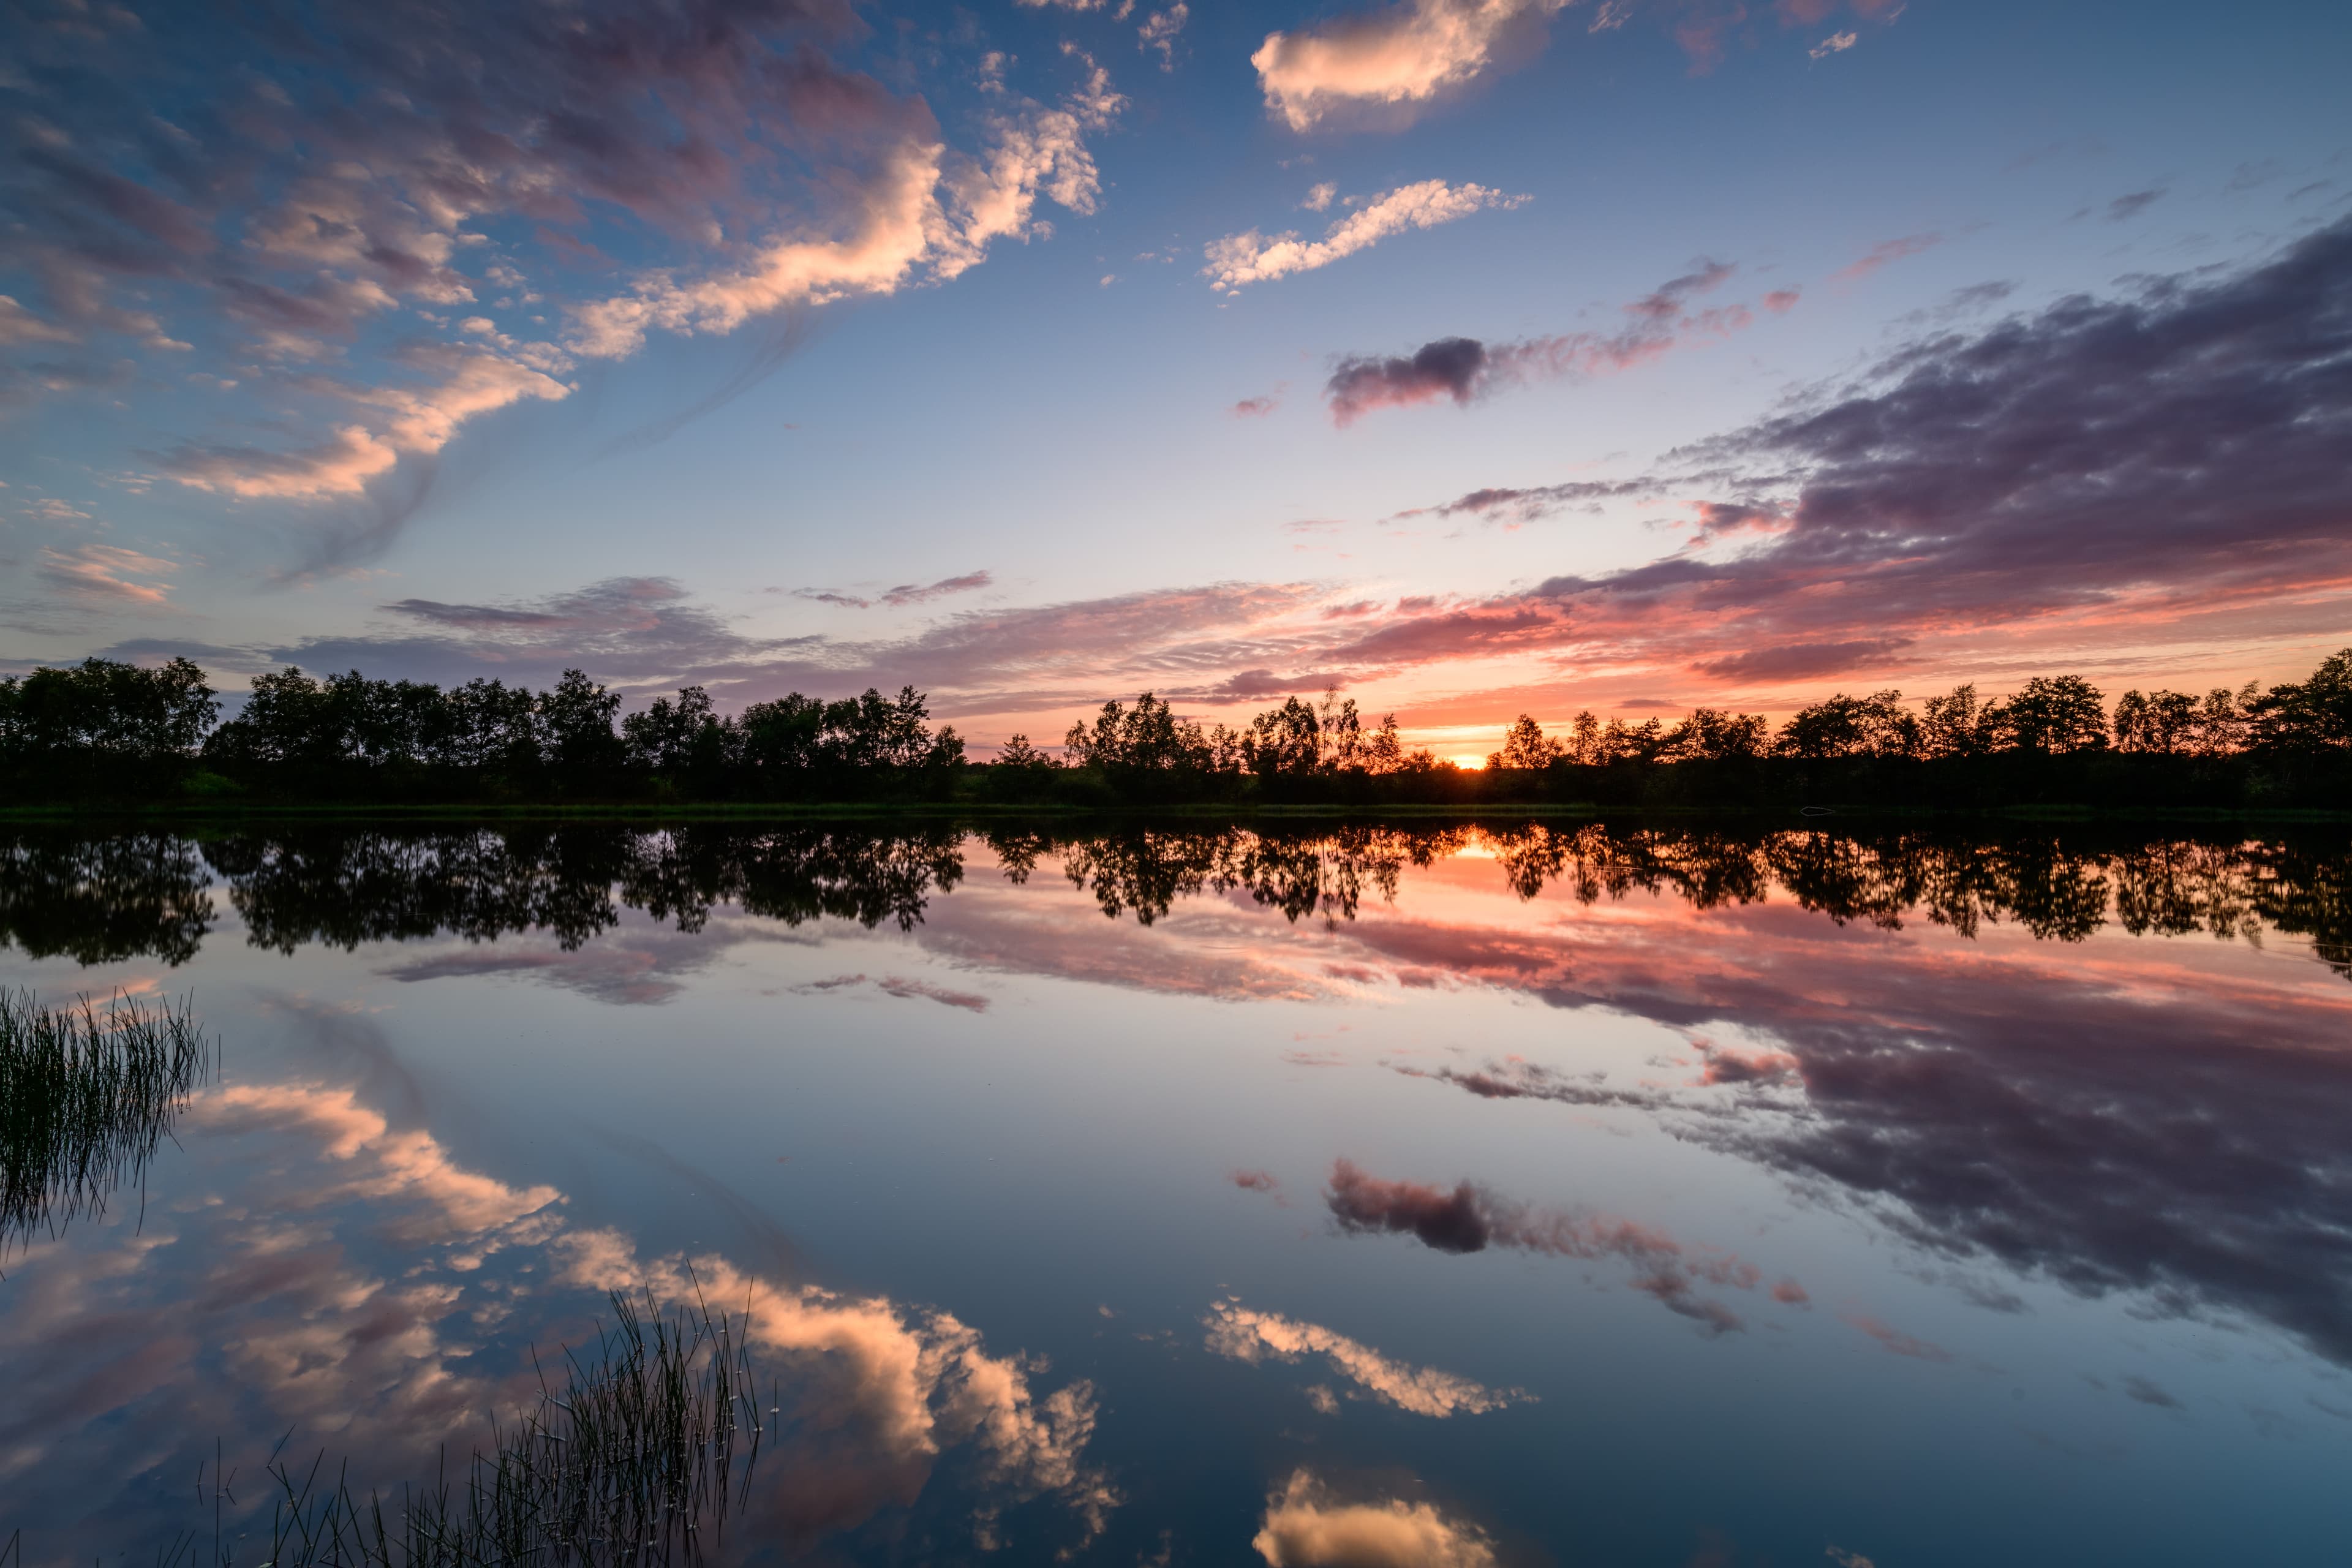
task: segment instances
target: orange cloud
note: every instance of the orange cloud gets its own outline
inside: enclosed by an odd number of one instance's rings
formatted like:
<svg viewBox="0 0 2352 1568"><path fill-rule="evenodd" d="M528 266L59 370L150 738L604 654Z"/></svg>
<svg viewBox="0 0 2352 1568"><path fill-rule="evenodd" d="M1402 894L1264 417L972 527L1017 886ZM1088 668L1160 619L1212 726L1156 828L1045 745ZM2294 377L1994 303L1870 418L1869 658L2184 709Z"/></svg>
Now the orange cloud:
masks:
<svg viewBox="0 0 2352 1568"><path fill-rule="evenodd" d="M1339 1502L1309 1471L1298 1469L1268 1500L1263 1523L1251 1544L1271 1568L1491 1568L1496 1558L1489 1537L1475 1525L1445 1515L1432 1504L1392 1499L1371 1502Z"/></svg>
<svg viewBox="0 0 2352 1568"><path fill-rule="evenodd" d="M1272 32L1251 58L1268 107L1295 131L1307 132L1345 111L1381 109L1409 111L1541 45L1543 21L1562 9L1570 0L1407 0L1381 10L1344 15L1292 33Z"/></svg>

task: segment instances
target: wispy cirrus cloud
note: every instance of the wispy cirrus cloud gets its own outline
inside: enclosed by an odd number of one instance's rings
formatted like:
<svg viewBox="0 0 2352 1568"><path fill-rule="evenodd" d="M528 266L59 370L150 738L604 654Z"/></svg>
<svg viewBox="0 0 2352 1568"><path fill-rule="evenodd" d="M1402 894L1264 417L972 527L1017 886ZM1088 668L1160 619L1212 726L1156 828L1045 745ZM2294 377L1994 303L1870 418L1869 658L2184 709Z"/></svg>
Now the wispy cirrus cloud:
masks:
<svg viewBox="0 0 2352 1568"><path fill-rule="evenodd" d="M1251 57L1268 110L1298 132L1338 121L1361 124L1369 113L1391 124L1401 124L1420 108L1542 47L1546 22L1570 0L1405 0L1379 9L1346 13L1291 32L1272 32Z"/></svg>
<svg viewBox="0 0 2352 1568"><path fill-rule="evenodd" d="M174 563L129 549L95 543L62 549L45 547L38 552L38 574L47 586L89 606L122 608L161 608L168 604L168 580L178 570Z"/></svg>
<svg viewBox="0 0 2352 1568"><path fill-rule="evenodd" d="M832 977L805 984L794 988L807 994L821 994L871 985L882 994L899 999L923 999L974 1014L986 1012L991 999L983 994L956 989L919 979L893 975L870 977L863 973Z"/></svg>
<svg viewBox="0 0 2352 1568"><path fill-rule="evenodd" d="M902 584L872 595L853 595L842 591L807 588L793 590L793 597L845 607L868 608L877 605L894 608L922 605L945 596L984 589L993 584L992 575L984 570L942 579L926 584Z"/></svg>
<svg viewBox="0 0 2352 1568"><path fill-rule="evenodd" d="M1231 293L1249 284L1316 269L1366 249L1390 236L1450 222L1489 208L1511 209L1530 199L1472 183L1456 186L1433 178L1398 187L1373 198L1330 226L1321 239L1308 241L1289 231L1269 237L1254 229L1213 241L1203 250L1207 264L1201 270L1217 292Z"/></svg>
<svg viewBox="0 0 2352 1568"><path fill-rule="evenodd" d="M1838 281L1856 281L1866 278L1892 262L1922 252L1942 242L1944 237L1938 233L1919 233L1881 242L1864 256L1832 276Z"/></svg>

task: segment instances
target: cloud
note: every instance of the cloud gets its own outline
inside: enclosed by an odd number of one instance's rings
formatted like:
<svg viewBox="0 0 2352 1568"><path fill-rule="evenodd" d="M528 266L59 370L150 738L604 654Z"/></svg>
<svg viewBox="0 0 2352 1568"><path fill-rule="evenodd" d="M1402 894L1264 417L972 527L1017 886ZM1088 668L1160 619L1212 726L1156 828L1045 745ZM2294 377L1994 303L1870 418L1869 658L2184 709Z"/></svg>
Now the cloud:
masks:
<svg viewBox="0 0 2352 1568"><path fill-rule="evenodd" d="M1272 395L1261 395L1242 399L1232 405L1228 411L1231 416L1239 418L1257 418L1271 415L1279 405L1279 396Z"/></svg>
<svg viewBox="0 0 2352 1568"><path fill-rule="evenodd" d="M1727 1254L1691 1254L1667 1236L1636 1223L1579 1211L1528 1209L1464 1181L1449 1191L1415 1183L1381 1181L1344 1159L1335 1162L1325 1201L1343 1231L1365 1234L1409 1233L1434 1250L1461 1254L1484 1250L1489 1244L1573 1258L1616 1258L1637 1267L1634 1287L1715 1334L1744 1329L1742 1320L1722 1304L1696 1294L1699 1281L1751 1289L1759 1282L1759 1270Z"/></svg>
<svg viewBox="0 0 2352 1568"><path fill-rule="evenodd" d="M1408 229L1425 229L1488 208L1511 209L1530 199L1470 183L1456 187L1433 178L1402 186L1380 195L1330 226L1320 240L1304 241L1293 231L1267 238L1255 229L1211 242L1203 250L1208 265L1201 270L1217 292L1231 293L1246 285L1322 268Z"/></svg>
<svg viewBox="0 0 2352 1568"><path fill-rule="evenodd" d="M42 321L10 296L0 294L0 348L27 343L56 343L75 342L76 334L68 329Z"/></svg>
<svg viewBox="0 0 2352 1568"><path fill-rule="evenodd" d="M746 1346L790 1369L801 1393L800 1434L786 1441L773 1508L802 1537L866 1517L886 1503L911 1499L940 1454L968 1445L977 1460L979 1539L985 1544L996 1513L1010 1503L1052 1494L1082 1522L1087 1542L1099 1533L1119 1496L1085 1458L1098 1415L1093 1388L1081 1380L1041 1396L1032 1386L1027 1359L989 1354L979 1333L946 1312L906 1309L885 1298L858 1298L811 1286L788 1286L740 1269L723 1257L639 1258L626 1238L613 1231L582 1231L559 1237L551 1248L567 1283L603 1291L651 1294L660 1302L726 1301L741 1316Z"/></svg>
<svg viewBox="0 0 2352 1568"><path fill-rule="evenodd" d="M2164 188L2157 187L2129 193L2114 199L2108 205L2105 218L2110 222L2123 222L2137 216L2168 194Z"/></svg>
<svg viewBox="0 0 2352 1568"><path fill-rule="evenodd" d="M372 676L455 682L483 673L526 684L549 685L567 668L587 668L607 681L658 684L793 646L791 640L758 639L739 634L713 611L688 601L683 588L665 578L620 578L536 600L482 605L412 597L378 606L404 624L391 636L309 638L268 650L275 661L317 669L361 668Z"/></svg>
<svg viewBox="0 0 2352 1568"><path fill-rule="evenodd" d="M1432 1504L1394 1499L1360 1502L1340 1502L1311 1473L1300 1468L1268 1499L1261 1527L1251 1544L1271 1568L1491 1568L1496 1559L1490 1539L1477 1526L1446 1516Z"/></svg>
<svg viewBox="0 0 2352 1568"><path fill-rule="evenodd" d="M1268 108L1296 132L1307 132L1331 121L1384 110L1392 121L1496 68L1530 56L1543 46L1545 22L1569 0L1405 0L1379 10L1346 14L1291 33L1271 32L1251 58Z"/></svg>
<svg viewBox="0 0 2352 1568"><path fill-rule="evenodd" d="M1466 406L1490 376L1490 357L1484 344L1474 339L1456 337L1427 342L1409 356L1377 359L1351 356L1341 361L1325 387L1334 423L1343 426L1371 409L1385 406L1405 406L1450 395L1457 405Z"/></svg>
<svg viewBox="0 0 2352 1568"><path fill-rule="evenodd" d="M1859 41L1859 35L1849 30L1834 34L1824 38L1809 51L1810 57L1818 61L1853 47Z"/></svg>
<svg viewBox="0 0 2352 1568"><path fill-rule="evenodd" d="M2340 222L2237 274L2143 279L2120 299L2072 298L1974 332L1934 334L1895 351L1861 380L1679 455L1751 510L1786 520L1768 542L1719 563L1681 554L1603 578L1557 578L1532 590L1572 611L1587 636L1622 636L1656 647L1644 626L1669 620L1681 659L1732 678L1881 663L1895 640L2069 615L2171 620L2198 604L2256 604L2352 582L2337 449L2352 433L2352 385L2339 367L2352 346L2352 222Z"/></svg>
<svg viewBox="0 0 2352 1568"><path fill-rule="evenodd" d="M925 999L974 1014L986 1012L991 1001L985 994L947 988L929 982L891 975L872 978L858 973L808 983L794 989L808 993L821 993L869 984L887 995L903 999Z"/></svg>
<svg viewBox="0 0 2352 1568"><path fill-rule="evenodd" d="M565 347L585 359L610 359L635 353L652 329L687 335L731 332L751 319L793 306L824 305L857 295L894 293L923 267L938 281L952 279L979 262L992 240L1031 237L1035 204L1042 195L1082 216L1095 211L1100 179L1082 136L1098 110L1029 108L992 118L989 143L977 157L950 159L927 128L918 128L887 153L846 226L833 236L789 232L759 247L741 266L684 281L667 272L646 274L629 292L574 306Z"/></svg>
<svg viewBox="0 0 2352 1568"><path fill-rule="evenodd" d="M1430 342L1407 357L1348 356L1340 360L1324 388L1334 424L1343 427L1377 408L1409 406L1447 396L1462 407L1500 387L1536 379L1580 378L1628 369L1664 353L1689 335L1727 335L1748 326L1753 317L1744 306L1693 310L1688 301L1718 287L1734 270L1727 264L1706 261L1622 308L1629 322L1614 334L1571 333L1491 345L1461 336Z"/></svg>
<svg viewBox="0 0 2352 1568"><path fill-rule="evenodd" d="M1057 102L999 92L962 138L944 133L926 105L829 58L863 27L842 0L682 0L654 14L616 0L465 13L421 44L401 16L357 0L325 0L295 29L259 13L220 19L162 12L136 26L28 26L20 40L25 112L0 132L12 176L0 185L0 261L29 286L0 305L0 356L68 342L184 351L165 325L254 370L215 385L210 433L136 455L156 474L226 498L303 506L330 527L315 553L330 564L380 550L429 493L432 460L464 429L521 402L567 398L577 363L632 354L651 332L722 334L775 314L949 280L980 262L995 242L1043 237L1042 204L1091 213L1101 184L1085 141L1125 107L1092 60ZM0 386L86 387L107 380L99 366L0 363ZM175 107L125 129L116 107L123 95ZM79 91L100 72L115 92ZM1160 16L1171 44L1179 5Z"/></svg>
<svg viewBox="0 0 2352 1568"><path fill-rule="evenodd" d="M1307 195L1299 205L1307 210L1320 212L1328 210L1338 195L1338 185L1332 182L1321 182L1311 186Z"/></svg>
<svg viewBox="0 0 2352 1568"><path fill-rule="evenodd" d="M841 607L867 608L878 605L887 607L903 607L924 604L939 598L989 587L993 582L991 573L981 571L940 580L928 584L902 584L870 596L852 595L837 591L803 588L793 590L791 596Z"/></svg>
<svg viewBox="0 0 2352 1568"><path fill-rule="evenodd" d="M420 356L420 363L441 373L436 382L419 387L333 385L320 389L362 410L381 410L383 417L373 426L362 423L343 426L330 439L311 447L285 451L190 443L151 458L163 473L192 488L249 499L311 500L359 494L406 456L432 457L441 451L468 420L528 399L556 401L568 395L571 388L538 369L493 354L449 352Z"/></svg>
<svg viewBox="0 0 2352 1568"><path fill-rule="evenodd" d="M1794 643L1741 652L1696 663L1691 668L1727 681L1790 680L1846 674L1901 662L1895 656L1916 640L1908 637L1880 637L1819 643Z"/></svg>
<svg viewBox="0 0 2352 1568"><path fill-rule="evenodd" d="M2258 854L2184 844L2113 853L2028 840L2002 851L1879 836L1838 839L1832 862L1801 847L1808 835L1759 834L1688 861L1695 841L1660 857L1623 835L1538 837L1500 849L1506 863L1544 868L1562 893L1588 901L1671 895L1714 910L1636 937L1582 921L1576 941L1531 941L1505 922L1349 927L1356 954L1386 972L1492 985L1565 1008L1602 1006L1686 1030L1729 1026L1795 1058L1793 1119L1708 1115L1704 1095L1787 1094L1755 1084L1681 1091L1630 1086L1622 1098L1577 1077L1504 1063L1431 1076L1486 1097L1653 1106L1689 1137L1848 1200L1895 1235L1942 1257L1989 1261L2089 1297L2128 1292L2137 1311L2220 1316L2270 1324L2337 1363L2352 1364L2352 1248L2343 1244L2345 1163L2322 1109L2347 1089L2346 1064L2325 1049L2352 1005L2230 973L2161 971L2092 949L2034 950L2122 921L2126 931L2230 931L2269 879L2303 875ZM1856 990L1851 926L1873 927L1867 984ZM2084 1041L2133 1039L2131 1063L2107 1059ZM1811 911L1785 925L1770 906Z"/></svg>
<svg viewBox="0 0 2352 1568"><path fill-rule="evenodd" d="M978 571L937 581L928 584L901 584L887 590L880 597L880 604L895 607L927 603L940 597L985 588L993 584L991 574L985 571Z"/></svg>
<svg viewBox="0 0 2352 1568"><path fill-rule="evenodd" d="M2049 640L2094 620L2108 640L2206 611L2257 617L2292 602L2311 620L2352 588L2338 455L2352 434L2352 222L2338 222L2241 271L2139 279L2112 296L2078 296L1969 329L1931 328L1858 374L1817 387L1765 418L1684 448L1633 477L1486 485L1401 514L1512 524L1570 512L1640 509L1682 535L1670 552L1621 572L1551 578L1486 595L1381 595L1380 616L1326 616L1369 595L1358 583L1214 582L1062 603L962 608L901 637L759 637L664 584L594 587L609 628L419 623L404 601L397 635L323 639L285 652L310 665L399 672L586 668L606 679L706 682L728 700L915 684L949 714L1067 715L1114 692L1156 691L1199 702L1241 702L1507 655L1544 675L1597 650L1611 663L1690 671L1735 689L1882 672L1895 659L1932 665L1983 631ZM1645 352L1692 310L1664 289L1627 322L1626 351Z"/></svg>
<svg viewBox="0 0 2352 1568"><path fill-rule="evenodd" d="M1843 1314L1844 1321L1872 1339L1891 1353L1908 1358L1948 1364L1954 1359L1951 1353L1941 1347L1900 1331L1874 1317L1858 1312Z"/></svg>
<svg viewBox="0 0 2352 1568"><path fill-rule="evenodd" d="M1247 1191L1273 1193L1279 1187L1278 1180L1269 1171L1254 1170L1235 1170L1230 1173L1229 1179L1235 1187Z"/></svg>
<svg viewBox="0 0 2352 1568"><path fill-rule="evenodd" d="M1685 9L1672 29L1675 40L1688 59L1692 76L1708 75L1723 59L1727 37L1748 19L1747 6L1738 0L1701 0Z"/></svg>
<svg viewBox="0 0 2352 1568"><path fill-rule="evenodd" d="M1533 1400L1523 1389L1496 1390L1437 1369L1397 1362L1364 1344L1320 1326L1260 1311L1227 1300L1213 1304L1205 1321L1208 1349L1213 1353L1253 1363L1267 1358L1294 1363L1310 1354L1324 1357L1336 1371L1374 1396L1410 1413L1442 1419L1456 1415L1479 1414Z"/></svg>
<svg viewBox="0 0 2352 1568"><path fill-rule="evenodd" d="M137 579L166 579L177 570L173 563L124 548L87 543L66 550L44 547L37 552L39 578L52 589L87 605L127 609L140 606L166 607L168 585Z"/></svg>
<svg viewBox="0 0 2352 1568"><path fill-rule="evenodd" d="M1678 1138L1745 1162L1932 1260L1967 1300L2001 1307L2004 1284L2032 1279L2144 1315L2252 1324L2352 1366L2352 1168L2336 1110L2352 1094L2343 925L2326 895L2328 855L2287 835L2111 836L2085 827L1973 841L1906 828L1832 834L1756 826L1662 833L1556 829L1097 831L1027 840L1026 885L965 876L958 841L815 832L720 834L681 866L664 836L612 829L583 842L534 847L478 835L351 835L298 854L224 848L212 872L258 944L348 939L333 889L394 874L402 935L569 929L575 946L605 927L564 927L621 898L740 901L740 934L768 920L882 919L904 910L922 948L955 967L1172 995L1312 1000L1357 984L1486 989L1562 1010L1594 1009L1659 1023L1694 1044L1683 1071L1649 1082L1492 1060L1411 1075L1501 1105L1611 1106L1655 1115ZM1382 1234L1433 1234L1494 1247L1551 1240L1547 1216L1481 1189L1381 1182L1359 1171L1347 1205ZM32 900L43 887L89 885L79 860L47 870L23 852L0 887L18 896L17 937L58 927ZM654 943L643 927L620 930L614 967L635 974ZM188 941L178 905L165 905L152 952ZM1623 1237L1607 1255L1647 1274L1659 1252ZM1434 862L1446 900L1426 908L1410 881ZM1570 1211L1580 1246L1610 1241L1597 1216ZM1258 1192L1270 1172L1225 1177Z"/></svg>
<svg viewBox="0 0 2352 1568"><path fill-rule="evenodd" d="M1922 252L1942 242L1943 236L1937 233L1920 233L1879 243L1862 258L1832 275L1834 279L1842 281L1856 281L1867 277L1892 262Z"/></svg>
<svg viewBox="0 0 2352 1568"><path fill-rule="evenodd" d="M1189 19L1189 6L1181 0L1164 9L1149 14L1138 28L1139 49L1148 52L1157 50L1160 58L1160 68L1164 71L1173 70L1176 40Z"/></svg>
<svg viewBox="0 0 2352 1568"><path fill-rule="evenodd" d="M2184 1407L2179 1399L2158 1385L2141 1376L2132 1375L2123 1380L2126 1394L2134 1401L2159 1408L2180 1409Z"/></svg>
<svg viewBox="0 0 2352 1568"><path fill-rule="evenodd" d="M1003 1512L1028 1503L1024 1545L1050 1552L1052 1533L1074 1555L1098 1535L1118 1496L1090 1455L1098 1415L1094 1389L1082 1380L1049 1383L1040 1358L1000 1352L950 1310L756 1272L719 1251L649 1255L620 1231L574 1228L562 1191L469 1170L425 1124L415 1089L366 1017L289 1005L260 1011L297 1024L291 1052L248 1051L236 1083L199 1090L188 1107L183 1196L151 1205L141 1226L89 1227L10 1273L11 1310L0 1319L0 1349L12 1369L11 1399L0 1403L0 1471L28 1530L68 1532L92 1516L111 1519L131 1538L155 1533L185 1508L134 1480L152 1467L157 1432L220 1437L231 1464L267 1454L290 1427L348 1465L354 1491L397 1485L423 1455L466 1452L539 1386L530 1351L558 1358L622 1292L668 1316L706 1303L730 1315L782 1449L730 1502L730 1527L793 1553L883 1514L900 1526L919 1498L925 1525L985 1546ZM27 1490L21 1473L64 1441L89 1484ZM708 1178L647 1147L646 1152L711 1197Z"/></svg>

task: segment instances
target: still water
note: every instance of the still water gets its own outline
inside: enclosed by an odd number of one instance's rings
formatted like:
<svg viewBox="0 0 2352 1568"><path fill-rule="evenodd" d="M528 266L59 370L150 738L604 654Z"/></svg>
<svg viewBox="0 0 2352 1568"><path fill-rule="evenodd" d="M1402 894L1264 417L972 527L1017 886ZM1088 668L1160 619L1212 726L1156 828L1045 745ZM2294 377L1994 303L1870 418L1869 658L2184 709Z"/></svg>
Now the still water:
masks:
<svg viewBox="0 0 2352 1568"><path fill-rule="evenodd" d="M220 1053L135 1193L7 1243L0 1286L0 1541L20 1528L26 1563L137 1556L214 1519L201 1468L219 1450L250 1510L273 1445L390 1488L468 1453L626 1293L730 1310L775 1389L778 1431L726 1554L825 1563L1728 1564L2183 1564L2345 1562L2352 1531L2352 841L2342 829L2210 836L2032 826L1984 837L1620 824L1341 829L335 828L0 839L0 982L40 993L188 996Z"/></svg>

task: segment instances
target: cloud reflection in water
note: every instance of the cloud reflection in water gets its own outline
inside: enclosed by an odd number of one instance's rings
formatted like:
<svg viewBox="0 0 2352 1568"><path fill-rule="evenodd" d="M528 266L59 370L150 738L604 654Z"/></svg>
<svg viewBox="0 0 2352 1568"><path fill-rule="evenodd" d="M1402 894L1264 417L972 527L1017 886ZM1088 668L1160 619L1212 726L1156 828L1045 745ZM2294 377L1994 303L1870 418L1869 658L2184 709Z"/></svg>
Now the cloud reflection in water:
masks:
<svg viewBox="0 0 2352 1568"><path fill-rule="evenodd" d="M760 1539L804 1542L915 1506L930 1488L961 1498L970 1539L982 1546L1006 1539L1006 1510L1031 1499L1050 1498L1072 1521L1057 1530L1066 1546L1097 1536L1119 1498L1087 1454L1097 1416L1091 1385L1034 1386L1041 1363L990 1352L978 1331L944 1311L779 1281L715 1256L644 1258L618 1231L569 1225L564 1196L551 1185L516 1186L463 1167L430 1131L395 1127L347 1084L288 1081L215 1087L195 1096L185 1122L200 1169L174 1173L183 1200L154 1205L142 1235L117 1225L37 1245L11 1279L10 1311L0 1315L0 1359L18 1379L0 1417L0 1483L15 1493L58 1464L99 1483L24 1521L47 1535L117 1539L128 1524L166 1532L182 1526L183 1471L214 1435L257 1458L281 1431L351 1464L355 1488L430 1475L436 1448L464 1451L536 1388L530 1352L579 1340L611 1291L740 1314L759 1370L782 1397L783 1452L760 1467L742 1521Z"/></svg>

